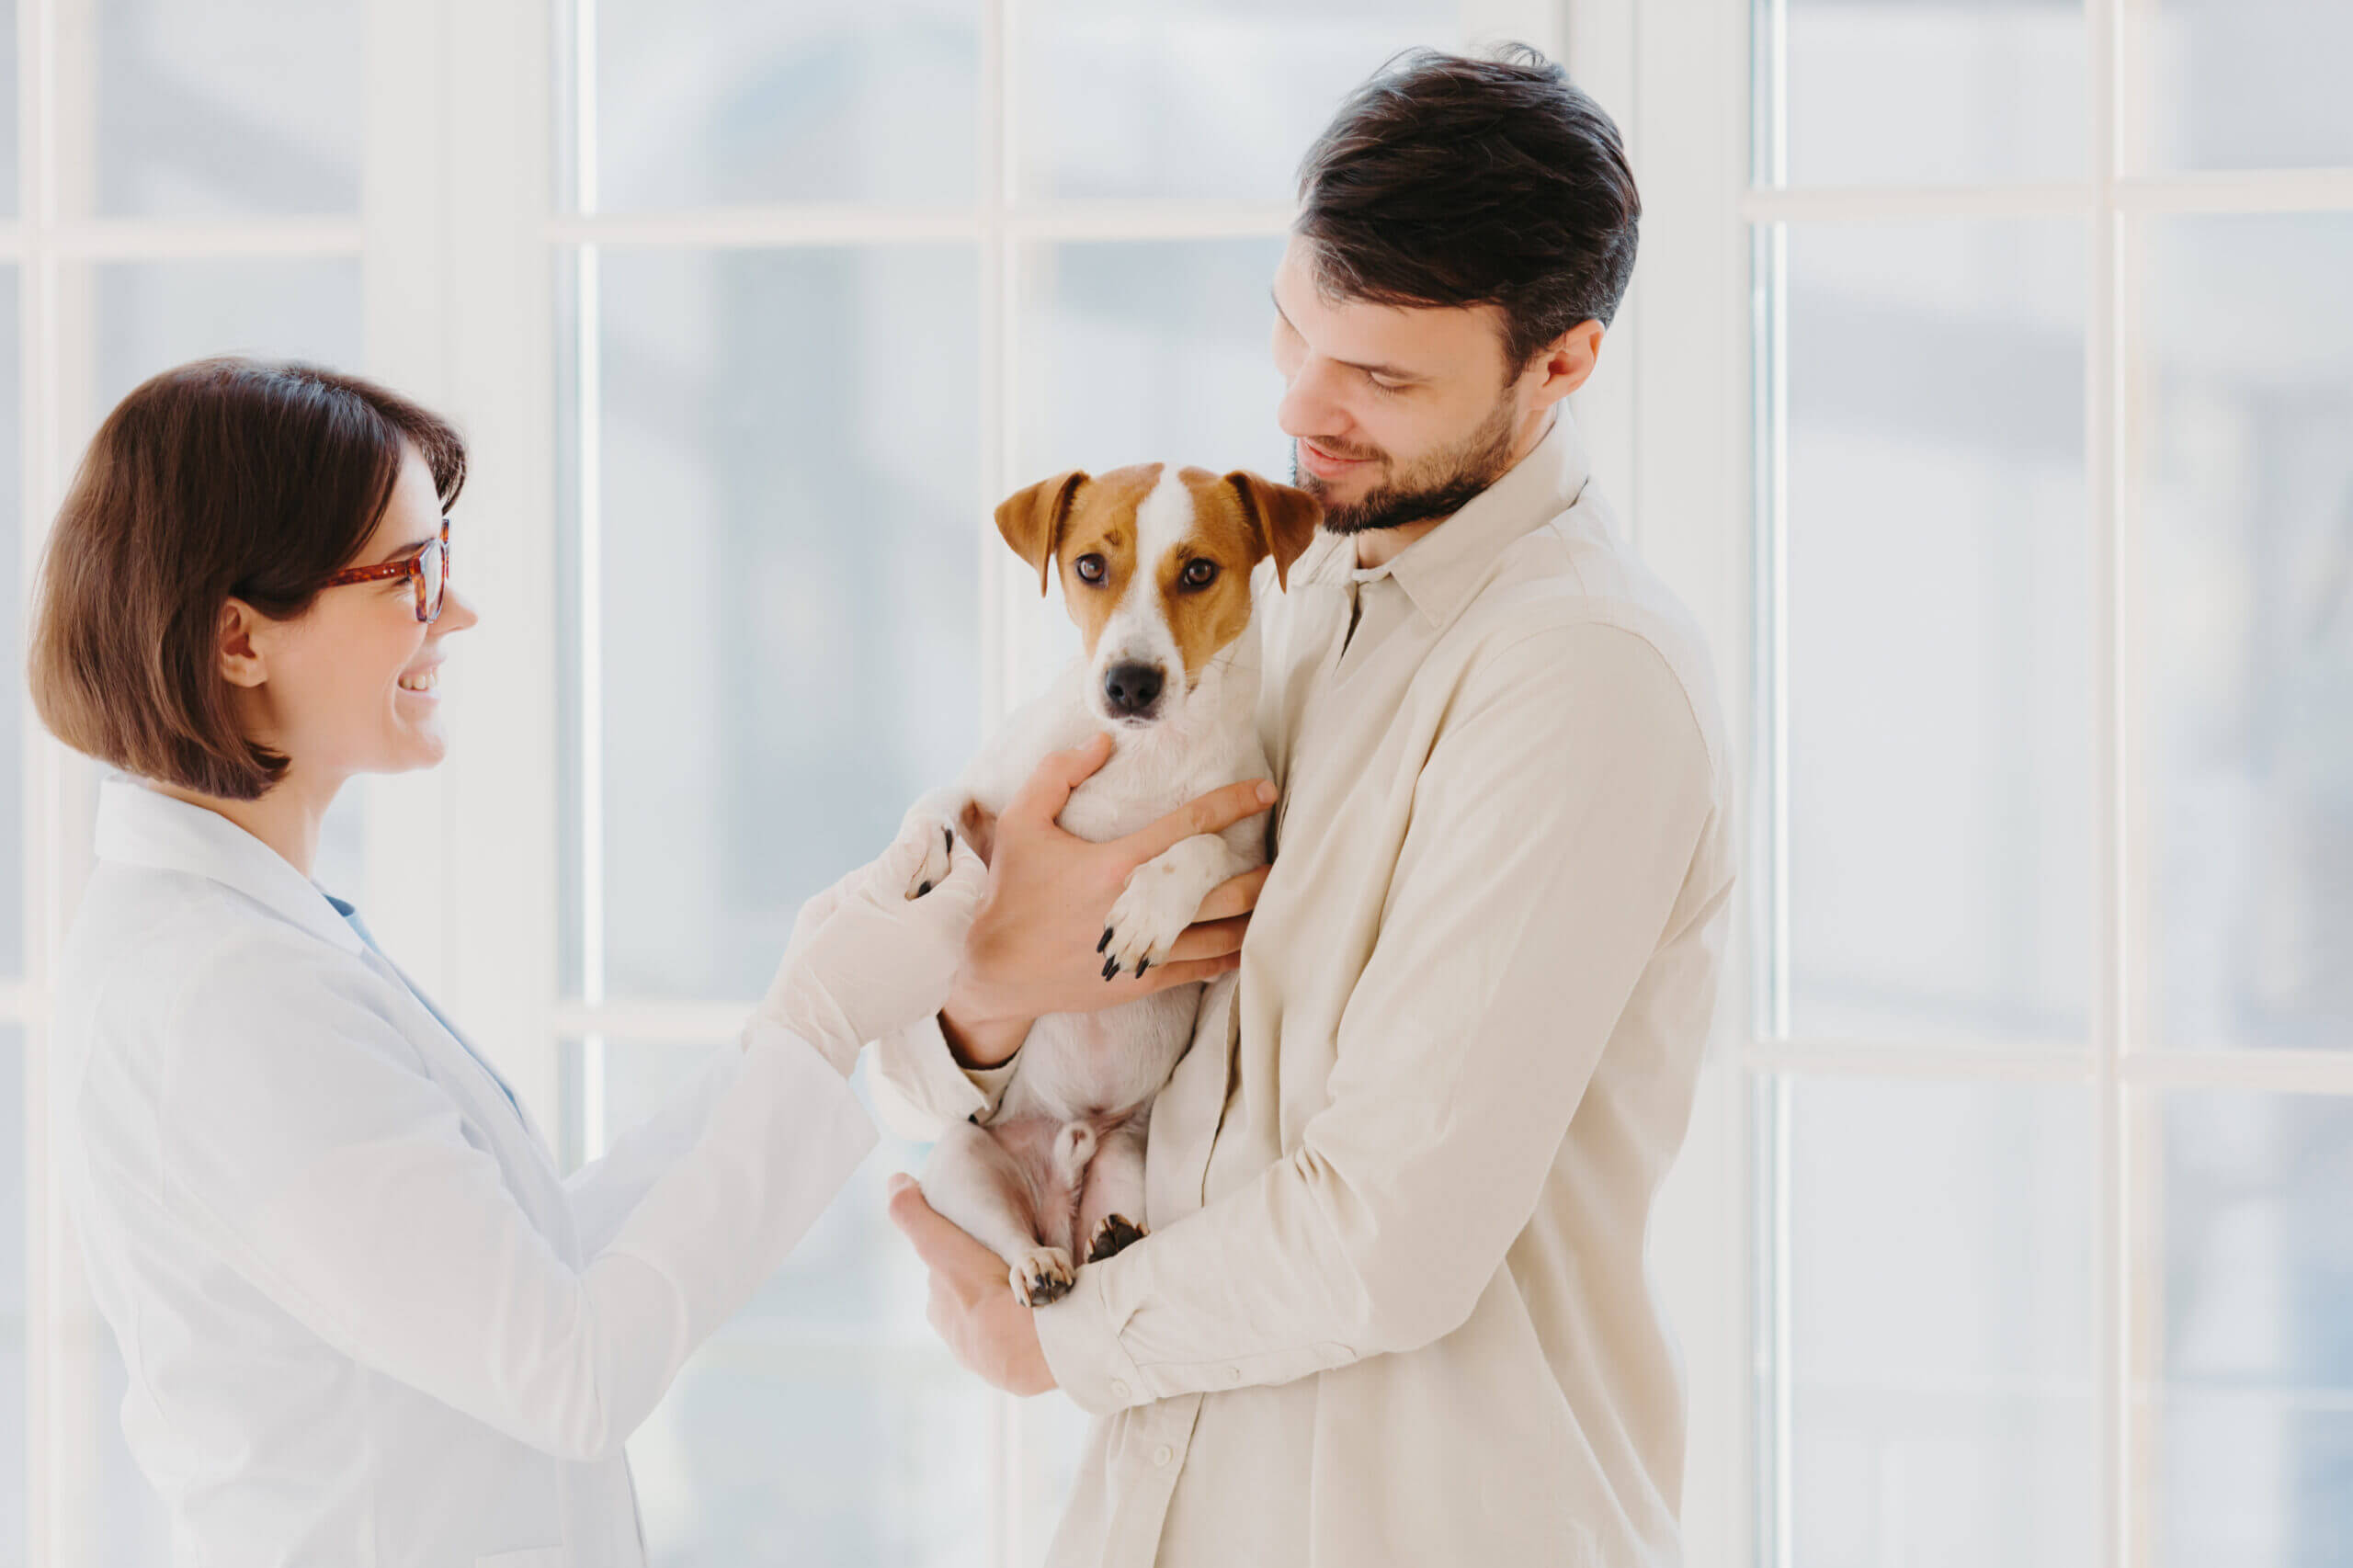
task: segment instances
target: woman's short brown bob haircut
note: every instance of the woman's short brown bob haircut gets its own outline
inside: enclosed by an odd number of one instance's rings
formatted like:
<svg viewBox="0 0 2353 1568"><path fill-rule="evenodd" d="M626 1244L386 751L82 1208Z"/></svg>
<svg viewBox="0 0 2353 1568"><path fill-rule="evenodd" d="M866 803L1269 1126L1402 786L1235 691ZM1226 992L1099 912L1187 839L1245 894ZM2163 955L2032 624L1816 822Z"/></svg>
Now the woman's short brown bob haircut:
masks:
<svg viewBox="0 0 2353 1568"><path fill-rule="evenodd" d="M464 483L463 441L447 422L380 385L309 365L221 357L181 366L146 381L114 408L94 437L51 531L40 576L29 653L29 689L41 720L65 744L131 774L227 800L258 799L283 776L289 761L244 735L218 659L223 608L233 596L277 620L299 617L335 571L353 562L381 520L409 449L422 455L446 511Z"/></svg>

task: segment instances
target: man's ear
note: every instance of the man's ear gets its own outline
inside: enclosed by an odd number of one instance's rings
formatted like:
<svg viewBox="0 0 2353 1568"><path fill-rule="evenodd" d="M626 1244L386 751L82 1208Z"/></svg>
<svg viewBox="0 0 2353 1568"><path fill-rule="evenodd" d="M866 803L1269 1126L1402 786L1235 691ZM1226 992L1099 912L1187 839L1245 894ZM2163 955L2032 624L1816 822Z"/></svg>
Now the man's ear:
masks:
<svg viewBox="0 0 2353 1568"><path fill-rule="evenodd" d="M1589 319L1572 327L1559 338L1538 352L1529 364L1529 369L1538 372L1533 406L1540 410L1550 406L1581 388L1594 372L1606 331L1600 321Z"/></svg>
<svg viewBox="0 0 2353 1568"><path fill-rule="evenodd" d="M220 619L217 642L218 665L222 676L231 685L248 688L261 687L267 678L266 643L268 640L267 631L271 622L247 603L233 597L225 601Z"/></svg>
<svg viewBox="0 0 2353 1568"><path fill-rule="evenodd" d="M1311 543L1322 517L1322 506L1313 495L1301 489L1275 483L1247 471L1235 471L1223 476L1239 499L1245 514L1256 528L1267 551L1275 560L1279 586L1287 590L1287 569Z"/></svg>
<svg viewBox="0 0 2353 1568"><path fill-rule="evenodd" d="M1078 490L1090 479L1083 471L1071 471L1024 488L998 505L995 513L995 523L1010 548L1039 572L1041 597L1048 590L1062 530Z"/></svg>

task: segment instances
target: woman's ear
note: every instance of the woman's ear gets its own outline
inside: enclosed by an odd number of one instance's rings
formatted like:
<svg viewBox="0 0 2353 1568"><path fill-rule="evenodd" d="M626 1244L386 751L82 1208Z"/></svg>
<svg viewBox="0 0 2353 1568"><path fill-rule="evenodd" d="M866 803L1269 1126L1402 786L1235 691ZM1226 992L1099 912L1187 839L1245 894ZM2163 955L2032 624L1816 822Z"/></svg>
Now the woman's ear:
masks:
<svg viewBox="0 0 2353 1568"><path fill-rule="evenodd" d="M244 602L233 597L225 601L220 621L218 650L219 667L224 678L233 686L249 688L261 687L267 679L267 618Z"/></svg>

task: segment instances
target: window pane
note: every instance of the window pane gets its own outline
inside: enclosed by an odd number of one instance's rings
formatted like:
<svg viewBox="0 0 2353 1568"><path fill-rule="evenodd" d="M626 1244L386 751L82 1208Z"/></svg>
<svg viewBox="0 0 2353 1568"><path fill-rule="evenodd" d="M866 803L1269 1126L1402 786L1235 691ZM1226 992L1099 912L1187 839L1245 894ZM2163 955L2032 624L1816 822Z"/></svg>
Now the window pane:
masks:
<svg viewBox="0 0 2353 1568"><path fill-rule="evenodd" d="M1274 417L1283 389L1269 347L1273 315L1268 292L1284 245L1279 237L1205 241L1076 244L1033 247L1024 254L1019 469L1028 479L1078 466L1098 471L1134 461L1172 460L1225 469L1247 467L1287 481L1290 449Z"/></svg>
<svg viewBox="0 0 2353 1568"><path fill-rule="evenodd" d="M2147 229L2143 423L2130 442L2139 508L2131 561L2141 718L2138 832L2149 891L2147 1002L2158 1040L2181 1045L2353 1048L2353 317L2343 306L2345 280L2353 275L2353 215L2166 219Z"/></svg>
<svg viewBox="0 0 2353 1568"><path fill-rule="evenodd" d="M0 214L14 215L18 211L18 153L19 145L17 36L17 6L13 0L0 0Z"/></svg>
<svg viewBox="0 0 2353 1568"><path fill-rule="evenodd" d="M975 196L979 8L974 0L804 0L790 5L746 4L742 0L579 0L584 23L596 30L598 199L603 209L676 209L730 203L810 201L970 202Z"/></svg>
<svg viewBox="0 0 2353 1568"><path fill-rule="evenodd" d="M1790 1085L1789 1127L1790 1470L1795 1560L1810 1568L1973 1568L1984 1563L2072 1565L2093 1560L2097 1513L2092 1318L2095 1256L2093 1096L2075 1086L1802 1081Z"/></svg>
<svg viewBox="0 0 2353 1568"><path fill-rule="evenodd" d="M357 258L277 258L273 257L110 263L95 267L97 407L89 411L82 434L136 384L160 370L208 355L235 353L305 359L346 370L358 370L361 356L360 266Z"/></svg>
<svg viewBox="0 0 2353 1568"><path fill-rule="evenodd" d="M2165 1095L2153 1107L2161 1187L2156 1232L2139 1251L2144 1273L2135 1295L2162 1312L2146 1340L2163 1382L2136 1390L2141 1415L2154 1418L2158 1449L2146 1513L2156 1523L2155 1562L2175 1568L2226 1562L2236 1568L2313 1568L2340 1562L2353 1529L2353 1344L2346 1306L2353 1292L2353 1213L2344 1196L2353 1185L2353 1101L2210 1091Z"/></svg>
<svg viewBox="0 0 2353 1568"><path fill-rule="evenodd" d="M1788 233L1787 607L1791 1017L1802 1038L2061 1042L2084 1037L2089 967L2089 646L2083 419L2083 231L2067 222L1802 226Z"/></svg>
<svg viewBox="0 0 2353 1568"><path fill-rule="evenodd" d="M2344 63L2353 56L2353 8L2337 0L2131 0L2145 101L2135 106L2128 122L2144 128L2151 165L2175 170L2353 165L2353 98L2344 91Z"/></svg>
<svg viewBox="0 0 2353 1568"><path fill-rule="evenodd" d="M25 1146L26 1130L22 1030L15 1025L0 1026L0 1556L17 1557L27 1541L27 1375L26 1341L27 1297Z"/></svg>
<svg viewBox="0 0 2353 1568"><path fill-rule="evenodd" d="M602 692L607 983L614 994L756 996L766 984L801 900L884 848L917 794L954 779L977 741L978 690L977 272L969 248L919 247L773 252L624 252L602 257Z"/></svg>
<svg viewBox="0 0 2353 1568"><path fill-rule="evenodd" d="M662 1564L796 1562L978 1567L990 1561L987 1531L996 1402L985 1385L957 1369L927 1325L924 1269L885 1217L885 1182L893 1170L919 1167L924 1149L886 1137L827 1212L750 1304L690 1358L666 1398L629 1443L651 1562ZM710 1048L608 1044L604 1048L608 1139L655 1111L709 1060Z"/></svg>
<svg viewBox="0 0 2353 1568"><path fill-rule="evenodd" d="M351 0L97 0L89 44L96 51L95 207L100 215L157 217L358 213L360 179L363 5Z"/></svg>
<svg viewBox="0 0 2353 1568"><path fill-rule="evenodd" d="M1390 56L1407 46L1458 47L1458 6L1449 0L1371 0L1341 7L1315 0L1040 0L1012 9L1016 80L1024 85L1013 114L1018 185L1023 196L1058 198L1166 197L1283 201L1292 199L1297 162L1347 94Z"/></svg>
<svg viewBox="0 0 2353 1568"><path fill-rule="evenodd" d="M25 668L21 522L21 429L17 270L13 267L0 267L0 645L16 671ZM24 972L23 791L26 705L18 687L0 708L0 975L21 976ZM0 1142L0 1157L9 1145Z"/></svg>
<svg viewBox="0 0 2353 1568"><path fill-rule="evenodd" d="M1786 0L1787 75L1783 103L1789 180L1802 185L1940 183L2065 178L2084 174L2087 128L2085 103L2086 31L2082 0Z"/></svg>

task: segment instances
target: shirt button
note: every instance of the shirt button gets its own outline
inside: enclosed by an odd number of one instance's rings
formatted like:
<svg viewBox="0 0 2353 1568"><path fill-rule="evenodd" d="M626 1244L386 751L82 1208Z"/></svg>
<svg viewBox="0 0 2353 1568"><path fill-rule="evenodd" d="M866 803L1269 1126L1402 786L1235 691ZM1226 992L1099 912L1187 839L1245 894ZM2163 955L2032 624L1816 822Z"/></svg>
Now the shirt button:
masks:
<svg viewBox="0 0 2353 1568"><path fill-rule="evenodd" d="M1243 1370L1238 1367L1229 1367L1226 1370L1226 1375L1229 1381L1238 1384L1243 1381Z"/></svg>
<svg viewBox="0 0 2353 1568"><path fill-rule="evenodd" d="M1122 1381L1114 1381L1110 1385L1110 1391L1116 1399L1126 1401L1131 1395L1130 1386Z"/></svg>
<svg viewBox="0 0 2353 1568"><path fill-rule="evenodd" d="M1172 1449L1166 1445L1163 1445L1154 1449L1154 1461L1156 1466L1164 1467L1170 1463L1174 1456Z"/></svg>

